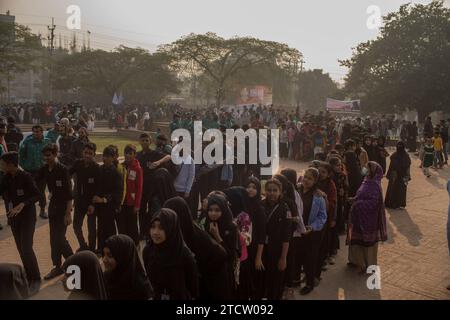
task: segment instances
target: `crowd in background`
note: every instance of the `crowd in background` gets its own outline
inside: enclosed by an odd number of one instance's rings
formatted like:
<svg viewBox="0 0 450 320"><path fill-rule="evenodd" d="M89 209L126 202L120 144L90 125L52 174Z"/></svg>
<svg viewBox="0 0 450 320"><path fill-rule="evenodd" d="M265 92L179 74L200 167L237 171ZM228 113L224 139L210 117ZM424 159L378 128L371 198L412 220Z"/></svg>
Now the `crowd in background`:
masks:
<svg viewBox="0 0 450 320"><path fill-rule="evenodd" d="M193 130L193 121L202 120L203 129L252 128L280 128L280 154L282 158L311 162L302 174L292 169L285 169L272 177L259 175L261 164L194 164L190 154L179 154L181 165L174 165L170 138L160 133L154 140L149 133L141 133L137 142L141 146L127 145L123 151L112 145L102 150L103 165L95 163L96 145L89 141L88 124L79 118L74 127L68 107L60 110L54 127L46 132L36 123L31 135L23 139L13 116L0 124L0 164L4 173L0 186L14 238L24 266L22 273L30 288L42 279L32 244L36 218L35 203L39 203L41 219L49 219L51 256L54 267L44 278L50 279L63 274L68 266L75 263L88 271L89 277L82 279L82 289L73 292L71 297L101 299L240 299L244 300L281 299L298 287L301 294L307 294L320 284L322 272L335 263L335 258L343 244L340 236L345 235L345 244L349 246L348 265L363 273L368 266L377 264L378 243L387 239L385 207L397 209L406 207L407 186L411 179L410 172L411 160L407 151L415 152L421 139L414 123L403 122L398 128L394 119L385 116L367 117L336 117L328 113L310 114L263 107L186 110L173 105L170 131L180 128ZM428 168L431 154L431 163L438 168L447 161L448 124L444 121L435 127L428 118L422 132L425 143L421 145L422 167ZM66 238L66 231L72 220L79 247L75 254ZM396 151L389 156L385 143L396 137L396 129L401 140L395 142ZM381 184L383 177L389 179L385 200ZM45 188L51 193L47 214ZM82 229L85 220L88 226L87 240ZM119 153L123 153L124 161L119 163ZM103 268L96 257L102 256ZM143 265L139 259L142 250ZM14 142L11 133L16 133Z"/></svg>

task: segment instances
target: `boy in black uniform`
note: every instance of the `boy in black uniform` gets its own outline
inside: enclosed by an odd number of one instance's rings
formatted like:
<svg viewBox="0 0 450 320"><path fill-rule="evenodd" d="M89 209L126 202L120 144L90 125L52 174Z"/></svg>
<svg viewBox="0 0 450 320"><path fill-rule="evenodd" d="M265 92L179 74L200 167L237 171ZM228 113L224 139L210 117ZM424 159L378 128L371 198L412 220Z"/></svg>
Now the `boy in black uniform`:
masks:
<svg viewBox="0 0 450 320"><path fill-rule="evenodd" d="M123 191L123 181L121 176L114 164L114 161L116 152L114 148L110 147L106 147L103 152L103 164L100 168L99 178L98 179L99 183L98 188L93 199L98 220L98 251L102 253L107 238L116 234L115 218L121 207Z"/></svg>
<svg viewBox="0 0 450 320"><path fill-rule="evenodd" d="M72 185L67 168L57 160L58 149L57 145L52 143L45 146L42 151L45 163L46 163L38 172L36 180L44 181L48 188L50 201L48 210L50 234L51 256L54 267L43 279L48 280L65 273L61 267L62 263L61 255L66 259L71 256L73 252L66 238L66 234L67 226L72 223L72 218L71 214L72 208Z"/></svg>
<svg viewBox="0 0 450 320"><path fill-rule="evenodd" d="M84 147L82 153L83 159L76 160L73 167L69 171L70 175L75 175L75 187L74 200L75 209L74 214L73 229L79 243L80 247L77 251L86 250L88 249L95 252L96 246L96 217L94 213L94 209L93 198L96 194L99 184L100 167L95 161L96 145L92 143L87 143ZM87 215L88 231L88 244L87 244L83 235L82 226L86 215Z"/></svg>
<svg viewBox="0 0 450 320"><path fill-rule="evenodd" d="M7 215L11 223L11 228L17 248L19 252L30 286L32 290L39 289L40 283L40 273L36 257L33 248L33 239L35 230L36 218L36 211L35 204L39 199L40 192L30 174L24 171L18 167L18 152L6 152L0 158L0 168L5 174L0 185L0 193L3 197L8 208Z"/></svg>
<svg viewBox="0 0 450 320"><path fill-rule="evenodd" d="M147 133L140 134L140 142L142 149L141 151L137 152L136 157L142 167L143 173L143 189L140 209L139 214L139 227L141 239L146 239L150 224L151 216L153 212L151 206L155 191L153 183L153 179L154 173L158 167L164 164L170 160L171 156L158 151L152 150L150 149L151 139Z"/></svg>

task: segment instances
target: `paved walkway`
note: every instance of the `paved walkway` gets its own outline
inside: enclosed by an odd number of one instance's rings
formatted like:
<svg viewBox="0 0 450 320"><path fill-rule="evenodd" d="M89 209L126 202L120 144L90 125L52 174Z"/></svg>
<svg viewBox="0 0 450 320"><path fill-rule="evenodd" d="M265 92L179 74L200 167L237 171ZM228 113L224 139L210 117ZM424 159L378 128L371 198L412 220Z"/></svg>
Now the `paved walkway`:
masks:
<svg viewBox="0 0 450 320"><path fill-rule="evenodd" d="M388 241L379 247L379 264L381 271L381 290L369 290L366 285L368 275L359 275L347 267L347 247L342 244L336 260L336 264L323 273L321 284L306 297L298 295L298 289L286 293L285 299L450 299L450 291L445 289L450 282L450 262L446 234L447 212L449 198L445 188L447 180L450 176L450 168L446 167L439 171L432 170L433 177L425 178L419 168L418 158L412 155L412 180L408 187L407 210L387 210ZM48 272L52 267L50 258L48 221L38 218L34 240L34 245L42 275ZM0 231L0 262L10 262L21 263L9 228ZM43 283L41 291L34 299L63 299L68 295L62 289L61 284L57 281ZM293 168L300 172L307 168L307 163L288 161L282 161L280 166ZM73 231L70 226L67 233L69 241L73 249L78 249ZM3 205L0 205L0 221L5 227L6 219ZM386 191L387 182L384 178L383 186ZM345 243L341 237L341 244Z"/></svg>

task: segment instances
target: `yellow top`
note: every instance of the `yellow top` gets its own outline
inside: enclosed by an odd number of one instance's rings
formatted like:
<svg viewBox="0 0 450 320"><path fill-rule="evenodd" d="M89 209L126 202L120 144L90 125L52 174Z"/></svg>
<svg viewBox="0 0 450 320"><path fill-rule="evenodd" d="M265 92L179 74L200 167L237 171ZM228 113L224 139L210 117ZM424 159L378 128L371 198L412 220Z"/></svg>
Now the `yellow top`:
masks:
<svg viewBox="0 0 450 320"><path fill-rule="evenodd" d="M432 141L435 151L442 151L443 149L443 142L441 137L436 137L438 138L432 138Z"/></svg>

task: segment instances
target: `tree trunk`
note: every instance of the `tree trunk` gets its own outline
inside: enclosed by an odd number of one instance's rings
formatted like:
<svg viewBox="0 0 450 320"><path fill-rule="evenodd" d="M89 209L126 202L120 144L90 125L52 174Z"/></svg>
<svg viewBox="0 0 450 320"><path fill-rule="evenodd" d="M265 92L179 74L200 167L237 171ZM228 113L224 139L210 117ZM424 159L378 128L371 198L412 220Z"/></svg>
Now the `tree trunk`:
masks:
<svg viewBox="0 0 450 320"><path fill-rule="evenodd" d="M221 105L223 100L223 87L221 86L217 89L216 98L216 107L219 108L220 108Z"/></svg>

